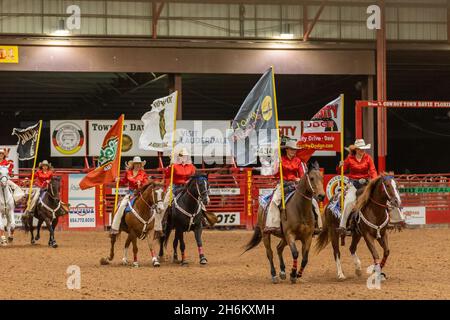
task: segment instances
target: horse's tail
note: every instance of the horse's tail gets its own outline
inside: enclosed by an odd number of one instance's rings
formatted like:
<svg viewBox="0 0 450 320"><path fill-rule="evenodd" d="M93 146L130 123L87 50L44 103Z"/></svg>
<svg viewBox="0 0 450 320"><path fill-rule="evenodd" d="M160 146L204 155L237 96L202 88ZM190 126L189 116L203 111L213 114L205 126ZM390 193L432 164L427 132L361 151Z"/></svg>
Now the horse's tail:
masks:
<svg viewBox="0 0 450 320"><path fill-rule="evenodd" d="M261 242L262 238L262 230L260 226L258 225L256 225L254 232L251 239L250 240L245 247L245 251L242 253L244 253L254 248Z"/></svg>
<svg viewBox="0 0 450 320"><path fill-rule="evenodd" d="M315 246L316 251L319 252L325 248L328 244L330 242L331 236L331 234L330 236L332 225L331 227L332 222L329 215L329 210L326 206L325 210L325 214L322 217L323 221L322 222L322 230L318 236Z"/></svg>
<svg viewBox="0 0 450 320"><path fill-rule="evenodd" d="M33 223L32 222L32 215L29 213L24 213L21 218L25 233L27 234L31 230L30 223ZM31 219L31 222L30 221Z"/></svg>

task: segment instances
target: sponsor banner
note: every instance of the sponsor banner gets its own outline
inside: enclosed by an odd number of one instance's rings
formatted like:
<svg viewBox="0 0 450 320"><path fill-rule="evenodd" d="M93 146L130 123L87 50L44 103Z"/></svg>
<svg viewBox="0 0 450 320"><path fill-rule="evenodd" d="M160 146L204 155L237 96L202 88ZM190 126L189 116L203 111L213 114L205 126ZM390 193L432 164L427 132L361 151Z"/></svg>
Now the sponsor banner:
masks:
<svg viewBox="0 0 450 320"><path fill-rule="evenodd" d="M301 137L301 133L302 128L301 127L302 121L279 121L279 126L280 136L285 136L290 138L299 141Z"/></svg>
<svg viewBox="0 0 450 320"><path fill-rule="evenodd" d="M15 64L19 63L19 51L18 46L6 46L0 45L0 63L15 63Z"/></svg>
<svg viewBox="0 0 450 320"><path fill-rule="evenodd" d="M122 153L122 157L145 156L157 156L156 152L145 151L139 149L139 138L143 130L144 126L143 122L140 120L125 120L123 130ZM88 152L89 156L99 157L103 141L107 133L118 120L88 120L89 149Z"/></svg>
<svg viewBox="0 0 450 320"><path fill-rule="evenodd" d="M442 187L415 187L399 188L399 192L402 193L449 193L450 191L450 187L444 186Z"/></svg>
<svg viewBox="0 0 450 320"><path fill-rule="evenodd" d="M239 195L241 194L240 189L241 188L210 188L209 196L210 195Z"/></svg>
<svg viewBox="0 0 450 320"><path fill-rule="evenodd" d="M310 149L321 150L327 150L340 151L340 133L336 132L320 133L307 133L305 132L302 136L299 146Z"/></svg>
<svg viewBox="0 0 450 320"><path fill-rule="evenodd" d="M51 157L67 157L86 156L86 120L51 120L50 123L51 145Z"/></svg>
<svg viewBox="0 0 450 320"><path fill-rule="evenodd" d="M341 187L341 175L337 175L333 177L326 183L326 195L329 200L337 193L340 193ZM344 176L344 189L350 182L349 178L348 177Z"/></svg>
<svg viewBox="0 0 450 320"><path fill-rule="evenodd" d="M126 187L122 188L118 188L118 194L121 196L123 196L127 194L128 192L128 188L124 188ZM112 188L111 194L115 195L116 191L116 188Z"/></svg>
<svg viewBox="0 0 450 320"><path fill-rule="evenodd" d="M405 217L405 220L406 224L411 225L422 225L426 224L426 207L404 207L402 211Z"/></svg>
<svg viewBox="0 0 450 320"><path fill-rule="evenodd" d="M218 222L214 225L217 226L233 226L240 225L240 212L217 212L214 214L218 217Z"/></svg>
<svg viewBox="0 0 450 320"><path fill-rule="evenodd" d="M8 150L8 159L13 161L14 166L13 168L13 172L14 174L18 174L19 172L19 156L17 150L17 145L0 145L0 149L3 149Z"/></svg>
<svg viewBox="0 0 450 320"><path fill-rule="evenodd" d="M70 205L69 214L69 228L96 228L96 216L95 193L95 188L85 189L87 190L81 190L79 183L86 176L83 174L69 174L69 201Z"/></svg>

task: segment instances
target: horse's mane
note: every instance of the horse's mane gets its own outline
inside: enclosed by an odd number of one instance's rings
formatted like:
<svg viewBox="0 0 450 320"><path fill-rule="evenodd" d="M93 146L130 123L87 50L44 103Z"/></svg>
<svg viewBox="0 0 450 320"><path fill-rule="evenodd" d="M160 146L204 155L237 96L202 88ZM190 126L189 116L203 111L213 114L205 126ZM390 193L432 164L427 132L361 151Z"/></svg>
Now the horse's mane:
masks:
<svg viewBox="0 0 450 320"><path fill-rule="evenodd" d="M385 174L383 173L384 174L380 174L377 178L370 181L364 190L362 194L358 197L355 205L355 209L356 211L360 211L369 201L372 195L375 188L378 184L380 180L384 178Z"/></svg>

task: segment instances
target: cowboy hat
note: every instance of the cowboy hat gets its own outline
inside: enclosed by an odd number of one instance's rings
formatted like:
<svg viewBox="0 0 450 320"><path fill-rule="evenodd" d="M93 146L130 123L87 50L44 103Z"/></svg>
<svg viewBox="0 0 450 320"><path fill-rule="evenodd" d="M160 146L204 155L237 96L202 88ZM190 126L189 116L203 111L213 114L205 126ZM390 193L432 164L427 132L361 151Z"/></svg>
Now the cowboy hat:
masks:
<svg viewBox="0 0 450 320"><path fill-rule="evenodd" d="M286 149L293 149L297 150L301 149L301 148L297 146L297 141L295 140L290 140L286 142L281 148Z"/></svg>
<svg viewBox="0 0 450 320"><path fill-rule="evenodd" d="M43 160L43 161L39 163L38 167L41 168L45 165L49 167L49 168L52 167L51 162L50 164L47 160Z"/></svg>
<svg viewBox="0 0 450 320"><path fill-rule="evenodd" d="M0 153L6 154L6 150L2 148L1 150L0 148Z"/></svg>
<svg viewBox="0 0 450 320"><path fill-rule="evenodd" d="M127 162L127 166L130 167L137 163L141 163L144 167L146 163L145 159L144 161L138 156L136 156L133 158L134 159Z"/></svg>
<svg viewBox="0 0 450 320"><path fill-rule="evenodd" d="M356 139L354 144L353 144L356 149L366 150L371 148L371 144L366 144L364 140L365 139Z"/></svg>
<svg viewBox="0 0 450 320"><path fill-rule="evenodd" d="M178 153L179 156L188 156L190 155L189 151L185 148L182 148Z"/></svg>

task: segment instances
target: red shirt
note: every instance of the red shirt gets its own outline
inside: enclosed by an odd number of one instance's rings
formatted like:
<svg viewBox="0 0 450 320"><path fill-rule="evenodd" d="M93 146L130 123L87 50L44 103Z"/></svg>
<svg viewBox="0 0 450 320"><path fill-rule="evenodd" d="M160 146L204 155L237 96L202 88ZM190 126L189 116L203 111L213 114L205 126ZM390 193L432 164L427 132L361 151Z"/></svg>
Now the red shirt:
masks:
<svg viewBox="0 0 450 320"><path fill-rule="evenodd" d="M140 181L140 185L141 187L147 183L148 181L148 176L143 169L139 170L135 176L132 169L126 171L125 177L120 181L124 184L128 184L130 190L136 190L139 188L138 183L138 181Z"/></svg>
<svg viewBox="0 0 450 320"><path fill-rule="evenodd" d="M41 171L43 170L38 170L35 174L35 181L36 185L40 188L47 188L50 181L53 176L53 171L49 170L47 172Z"/></svg>
<svg viewBox="0 0 450 320"><path fill-rule="evenodd" d="M296 157L294 157L290 159L286 156L282 156L282 164L283 176L283 180L288 181L294 181L298 178L301 178L305 173L305 165L300 158ZM276 177L279 177L279 173L277 173Z"/></svg>
<svg viewBox="0 0 450 320"><path fill-rule="evenodd" d="M345 159L344 164L344 173L348 172L347 176L352 179L358 180L359 179L375 179L378 175L374 163L372 159L369 154L364 154L361 160L362 161L358 161L355 155L350 155ZM338 165L337 172L340 173L340 169Z"/></svg>
<svg viewBox="0 0 450 320"><path fill-rule="evenodd" d="M173 183L174 184L184 184L188 181L190 177L194 175L196 171L196 167L192 164L174 164ZM171 167L169 166L166 170L165 174L166 178L170 179L171 171Z"/></svg>
<svg viewBox="0 0 450 320"><path fill-rule="evenodd" d="M12 160L5 159L1 161L0 162L0 166L8 167L10 177L11 175L12 177L13 172L14 164Z"/></svg>

